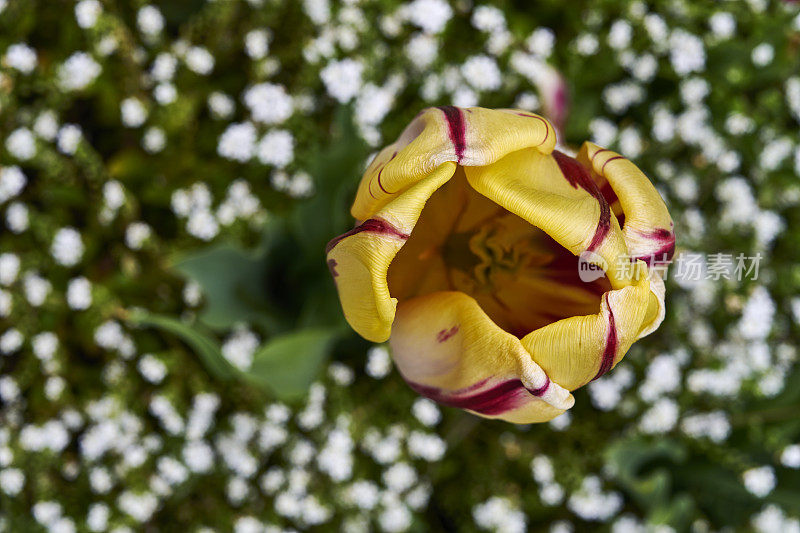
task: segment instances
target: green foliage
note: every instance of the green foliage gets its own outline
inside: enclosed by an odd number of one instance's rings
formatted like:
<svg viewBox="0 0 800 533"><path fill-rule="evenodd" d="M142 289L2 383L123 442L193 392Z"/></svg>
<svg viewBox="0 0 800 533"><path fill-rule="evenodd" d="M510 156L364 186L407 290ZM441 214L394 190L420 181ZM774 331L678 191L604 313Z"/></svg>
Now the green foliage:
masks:
<svg viewBox="0 0 800 533"><path fill-rule="evenodd" d="M336 337L336 330L310 329L297 330L272 338L255 352L252 366L245 374L247 379L272 392L277 398L287 401L300 399L306 394L310 385L318 376L330 353L332 344Z"/></svg>
<svg viewBox="0 0 800 533"><path fill-rule="evenodd" d="M133 325L157 328L165 332L176 336L185 342L200 359L211 375L220 380L230 380L236 376L236 371L223 356L218 342L210 335L201 332L197 329L175 318L167 316L152 314L142 310L135 310L130 313L128 319Z"/></svg>

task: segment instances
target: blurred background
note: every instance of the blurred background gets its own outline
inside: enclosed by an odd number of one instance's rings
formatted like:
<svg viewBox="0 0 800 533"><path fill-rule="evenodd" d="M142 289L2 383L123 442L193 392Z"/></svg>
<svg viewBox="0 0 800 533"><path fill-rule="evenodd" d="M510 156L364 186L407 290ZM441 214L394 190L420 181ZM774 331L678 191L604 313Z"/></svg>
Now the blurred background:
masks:
<svg viewBox="0 0 800 533"><path fill-rule="evenodd" d="M628 1L310 0L65 1L0 0L0 530L5 531L407 531L659 531L800 531L800 368L796 362L800 317L800 180L799 3L772 1ZM667 318L657 332L639 342L614 371L577 392L575 408L547 424L523 427L483 419L418 398L392 368L388 350L359 339L344 324L322 251L327 240L352 226L348 207L367 160L426 106L516 107L545 115L559 127L565 151L588 139L627 155L657 184L676 222L678 258L698 253L705 276L667 282ZM760 256L759 272L741 280L709 267L711 254Z"/></svg>

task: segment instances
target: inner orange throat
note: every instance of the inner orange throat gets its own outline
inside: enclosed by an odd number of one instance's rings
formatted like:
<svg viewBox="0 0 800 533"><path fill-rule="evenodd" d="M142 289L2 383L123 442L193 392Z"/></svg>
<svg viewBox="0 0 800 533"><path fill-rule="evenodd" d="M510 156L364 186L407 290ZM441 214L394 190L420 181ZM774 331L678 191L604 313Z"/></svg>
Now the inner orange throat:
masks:
<svg viewBox="0 0 800 533"><path fill-rule="evenodd" d="M587 283L580 280L577 257L556 242L543 231L480 194L468 184L463 169L459 166L453 178L433 194L427 202L413 231L390 265L388 275L390 294L401 302L414 297L440 291L460 291L474 298L491 319L506 331L520 338L534 330L567 317L599 313L602 294L612 288L606 277Z"/></svg>

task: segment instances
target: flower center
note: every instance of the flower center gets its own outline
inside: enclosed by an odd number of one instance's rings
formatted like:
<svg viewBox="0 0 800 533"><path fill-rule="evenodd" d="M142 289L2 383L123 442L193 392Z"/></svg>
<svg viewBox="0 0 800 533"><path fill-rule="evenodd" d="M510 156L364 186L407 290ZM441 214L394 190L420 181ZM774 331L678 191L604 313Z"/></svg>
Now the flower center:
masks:
<svg viewBox="0 0 800 533"><path fill-rule="evenodd" d="M605 277L587 284L579 280L578 259L548 236L545 232L481 195L469 186L461 166L452 179L431 196L408 240L390 265L388 277L390 293L400 301L437 291L461 291L473 297L492 320L508 332L521 337L534 330L565 317L598 313L601 295L611 287Z"/></svg>

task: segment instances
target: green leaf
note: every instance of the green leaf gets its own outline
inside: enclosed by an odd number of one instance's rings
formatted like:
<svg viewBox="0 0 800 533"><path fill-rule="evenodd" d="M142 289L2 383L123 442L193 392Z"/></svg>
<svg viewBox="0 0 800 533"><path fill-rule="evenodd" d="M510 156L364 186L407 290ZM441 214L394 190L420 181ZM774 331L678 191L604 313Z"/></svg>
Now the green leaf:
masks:
<svg viewBox="0 0 800 533"><path fill-rule="evenodd" d="M149 326L175 335L185 342L199 357L206 368L214 377L224 380L228 380L236 376L236 371L224 357L217 341L213 338L198 331L191 326L175 318L163 315L153 314L143 310L135 310L128 316L128 321L139 326Z"/></svg>
<svg viewBox="0 0 800 533"><path fill-rule="evenodd" d="M321 329L317 328L313 329L308 328L273 337L254 354L253 364L245 376L251 381L275 394L280 399L290 401L303 397L311 384L317 376L328 356L332 345L337 335L337 330L329 328Z"/></svg>
<svg viewBox="0 0 800 533"><path fill-rule="evenodd" d="M258 324L269 332L282 330L280 314L270 308L268 301L267 274L268 265L267 261L270 244L280 230L274 227L265 232L264 243L257 249L251 252L230 244L217 245L186 255L175 262L175 270L198 283L202 287L206 300L206 306L200 316L201 321L214 329L228 329L238 323L244 322Z"/></svg>
<svg viewBox="0 0 800 533"><path fill-rule="evenodd" d="M606 449L606 459L614 468L615 476L639 504L647 508L667 505L671 491L671 478L665 466L671 463L682 463L686 457L686 449L676 441L666 439L651 443L642 439L634 438L617 441Z"/></svg>

